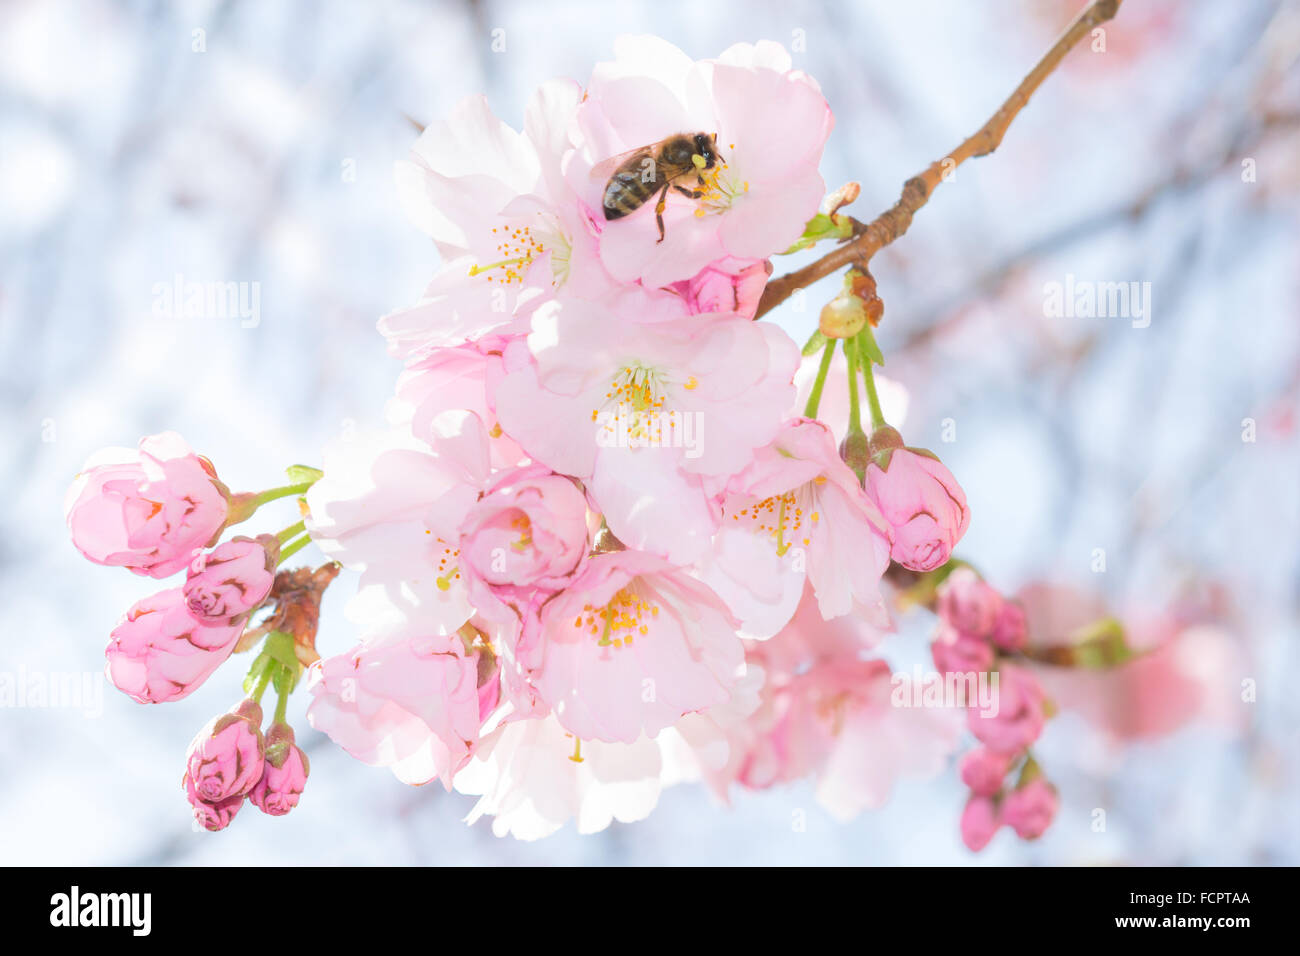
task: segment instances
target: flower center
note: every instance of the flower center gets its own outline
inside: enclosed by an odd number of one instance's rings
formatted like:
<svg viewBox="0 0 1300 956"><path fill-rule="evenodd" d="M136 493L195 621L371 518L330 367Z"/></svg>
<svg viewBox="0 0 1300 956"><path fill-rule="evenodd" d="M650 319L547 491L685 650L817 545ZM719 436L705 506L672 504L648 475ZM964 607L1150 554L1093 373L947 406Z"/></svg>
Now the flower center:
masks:
<svg viewBox="0 0 1300 956"><path fill-rule="evenodd" d="M613 410L602 417L602 408L593 409L591 415L593 422L597 422L609 438L624 436L638 443L670 446L674 444L673 437L679 423L676 410L664 408L667 398L667 387L675 383L673 379L657 369L638 366L625 366L612 380L604 398L603 408ZM693 375L678 384L688 391L698 388L698 382Z"/></svg>
<svg viewBox="0 0 1300 956"><path fill-rule="evenodd" d="M736 200L749 191L749 182L725 164L720 164L711 169L700 172L704 179L704 184L697 187L703 194L698 200L694 215L698 217L721 214L729 210Z"/></svg>
<svg viewBox="0 0 1300 956"><path fill-rule="evenodd" d="M457 560L460 554L460 549L451 547L443 538L437 537L435 543L443 545L440 551L435 547L435 552L438 558L437 569L439 573L435 580L439 590L444 591L449 590L454 580L458 580L461 576ZM432 530L426 529L425 534L432 534Z"/></svg>
<svg viewBox="0 0 1300 956"><path fill-rule="evenodd" d="M644 635L648 634L648 624L642 621L647 618L651 621L659 615L659 607L639 595L631 584L620 589L607 604L601 607L585 604L581 613L575 618L573 627L580 630L584 629L592 636L598 638L597 645L603 647L620 647L631 645L637 634Z"/></svg>
<svg viewBox="0 0 1300 956"><path fill-rule="evenodd" d="M819 476L814 481L794 488L783 493L752 502L737 512L730 513L734 522L772 540L778 556L784 556L797 541L809 546L811 530L822 520L817 509L817 486L825 482L826 478Z"/></svg>
<svg viewBox="0 0 1300 956"><path fill-rule="evenodd" d="M496 242L496 250L501 258L486 265L474 265L469 272L470 276L487 274L487 281L508 285L520 285L535 260L549 251L551 255L552 285L557 288L566 282L570 271L572 244L562 230L557 220L538 214L529 224L515 223L492 228L491 233Z"/></svg>

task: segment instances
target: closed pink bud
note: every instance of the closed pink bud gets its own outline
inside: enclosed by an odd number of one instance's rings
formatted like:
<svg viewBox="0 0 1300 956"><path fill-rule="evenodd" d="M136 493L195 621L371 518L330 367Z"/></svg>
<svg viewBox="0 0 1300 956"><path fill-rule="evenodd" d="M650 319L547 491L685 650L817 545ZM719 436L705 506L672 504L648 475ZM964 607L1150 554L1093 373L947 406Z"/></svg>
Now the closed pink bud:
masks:
<svg viewBox="0 0 1300 956"><path fill-rule="evenodd" d="M735 312L752 319L772 269L770 260L739 259L730 257L712 263L691 279L676 283L671 288L682 297L691 313Z"/></svg>
<svg viewBox="0 0 1300 956"><path fill-rule="evenodd" d="M1003 602L998 592L979 577L975 571L968 567L958 567L950 573L938 589L936 611L943 620L960 632L974 637L985 638L991 636Z"/></svg>
<svg viewBox="0 0 1300 956"><path fill-rule="evenodd" d="M130 608L111 633L111 640L106 650L108 678L117 688L141 703L160 703L182 699L200 685L230 656L243 629L238 626L204 627L189 614L181 588L173 588L141 600Z"/></svg>
<svg viewBox="0 0 1300 956"><path fill-rule="evenodd" d="M304 789L309 772L309 762L305 753L294 744L294 731L287 724L275 723L267 732L264 764L261 776L248 795L248 800L265 813L275 816L284 815L296 806Z"/></svg>
<svg viewBox="0 0 1300 956"><path fill-rule="evenodd" d="M590 549L587 520L588 512L585 496L571 479L554 473L544 466L531 465L502 472L492 487L468 511L460 528L460 563L470 574L471 596L480 607L492 605L493 599L512 606L523 604L538 588L550 591L561 589L584 564Z"/></svg>
<svg viewBox="0 0 1300 956"><path fill-rule="evenodd" d="M921 449L895 448L881 453L866 469L864 486L895 533L890 557L904 567L921 572L930 571L944 564L969 525L970 515L964 493L948 469L932 454Z"/></svg>
<svg viewBox="0 0 1300 956"><path fill-rule="evenodd" d="M1003 822L1012 827L1022 839L1031 840L1040 837L1051 824L1059 808L1059 799L1056 789L1046 780L1039 777L1006 795L1002 801L1001 810Z"/></svg>
<svg viewBox="0 0 1300 956"><path fill-rule="evenodd" d="M196 455L176 433L164 433L142 439L138 450L106 449L89 459L65 498L66 519L75 546L90 560L103 565L126 567L139 574L162 579L186 567L196 551L214 539L228 518L228 492L218 480L210 462Z"/></svg>
<svg viewBox="0 0 1300 956"><path fill-rule="evenodd" d="M976 674L989 670L994 664L995 654L991 645L985 640L962 633L942 624L939 631L931 645L931 652L937 670L943 674Z"/></svg>
<svg viewBox="0 0 1300 956"><path fill-rule="evenodd" d="M1005 600L1001 603L993 628L992 639L996 645L1005 651L1017 651L1024 648L1028 638L1026 613L1020 602Z"/></svg>
<svg viewBox="0 0 1300 956"><path fill-rule="evenodd" d="M279 549L278 540L271 535L262 535L255 539L237 536L205 554L200 554L191 564L183 590L190 614L199 622L210 626L239 624L264 602L274 582Z"/></svg>
<svg viewBox="0 0 1300 956"><path fill-rule="evenodd" d="M992 796L1000 790L1013 759L1011 755L998 753L984 748L978 748L966 754L961 760L959 770L961 781L978 796Z"/></svg>
<svg viewBox="0 0 1300 956"><path fill-rule="evenodd" d="M195 821L209 831L220 831L228 826L244 802L244 796L235 796L214 804L202 800L196 791L190 775L186 773L183 779L183 785L188 799L192 808Z"/></svg>
<svg viewBox="0 0 1300 956"><path fill-rule="evenodd" d="M1032 673L1022 668L1005 666L998 671L998 682L993 695L994 712L986 712L974 707L968 710L968 726L977 739L995 752L1015 755L1031 744L1040 736L1046 720L1045 695L1039 683Z"/></svg>
<svg viewBox="0 0 1300 956"><path fill-rule="evenodd" d="M961 837L966 846L974 852L978 852L988 845L1001 825L997 806L991 797L974 795L966 803L960 821Z"/></svg>
<svg viewBox="0 0 1300 956"><path fill-rule="evenodd" d="M234 797L243 797L261 778L264 762L264 739L260 729L262 714L260 706L251 700L245 700L232 711L213 719L191 742L187 759L187 773L199 798L206 803L217 804Z"/></svg>

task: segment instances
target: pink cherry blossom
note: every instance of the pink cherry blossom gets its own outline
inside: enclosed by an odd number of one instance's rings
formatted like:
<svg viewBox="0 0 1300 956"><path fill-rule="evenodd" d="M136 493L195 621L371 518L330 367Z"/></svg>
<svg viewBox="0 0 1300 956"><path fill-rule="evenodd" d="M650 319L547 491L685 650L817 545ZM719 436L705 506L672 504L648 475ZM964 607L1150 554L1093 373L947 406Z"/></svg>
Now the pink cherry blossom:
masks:
<svg viewBox="0 0 1300 956"><path fill-rule="evenodd" d="M261 777L248 793L248 800L268 815L279 816L286 814L296 806L305 787L310 768L306 754L295 745L293 731L287 724L275 723L267 731L264 764Z"/></svg>
<svg viewBox="0 0 1300 956"><path fill-rule="evenodd" d="M448 635L407 634L395 631L374 636L344 654L322 659L309 670L308 689L313 698L307 713L309 722L358 759L371 765L386 766L404 783L423 784L437 778L450 790L453 775L467 763L477 742L482 721L480 686L480 651L469 646L461 632Z"/></svg>
<svg viewBox="0 0 1300 956"><path fill-rule="evenodd" d="M799 419L786 423L770 445L756 453L753 463L730 480L722 504L721 526L712 555L705 562L701 577L718 591L742 620L747 636L768 637L790 620L806 579L812 584L822 616L827 620L854 612L878 627L889 623L879 592L879 582L889 563L889 527L837 453L830 430L818 421Z"/></svg>
<svg viewBox="0 0 1300 956"><path fill-rule="evenodd" d="M1011 755L1000 753L984 748L976 748L965 755L960 762L959 774L963 783L979 796L992 796L1000 790L1013 760Z"/></svg>
<svg viewBox="0 0 1300 956"><path fill-rule="evenodd" d="M966 846L974 852L978 852L988 845L1002 824L999 815L999 810L993 799L986 796L973 795L968 799L961 816L960 826L962 839Z"/></svg>
<svg viewBox="0 0 1300 956"><path fill-rule="evenodd" d="M222 544L212 551L197 556L191 564L183 590L188 608L194 619L207 626L233 626L244 620L265 601L274 582L279 546L274 536L262 535L256 539L240 536Z"/></svg>
<svg viewBox="0 0 1300 956"><path fill-rule="evenodd" d="M982 639L990 637L998 620L1003 602L998 592L984 581L973 569L963 566L953 570L938 588L936 612L940 618L961 634Z"/></svg>
<svg viewBox="0 0 1300 956"><path fill-rule="evenodd" d="M173 588L145 598L131 607L114 628L106 652L108 677L117 688L141 703L161 703L181 699L195 690L230 656L242 630L242 626L207 626L195 620L188 608L181 588Z"/></svg>
<svg viewBox="0 0 1300 956"><path fill-rule="evenodd" d="M717 519L712 490L718 481L745 468L755 451L773 439L793 391L791 377L798 361L798 349L782 330L730 314L656 318L664 304L648 292L630 290L599 302L552 303L537 310L528 340L506 349L506 374L495 395L497 416L505 429L532 457L559 472L582 479L613 533L629 547L658 553L677 563L688 563L706 550Z"/></svg>
<svg viewBox="0 0 1300 956"><path fill-rule="evenodd" d="M1003 666L998 672L998 685L995 693L996 713L982 713L979 709L971 708L968 712L968 722L971 732L990 749L1005 754L1017 753L1034 742L1041 734L1045 721L1045 695L1038 681L1028 669L1014 666Z"/></svg>
<svg viewBox="0 0 1300 956"><path fill-rule="evenodd" d="M713 262L729 257L761 259L783 251L797 240L822 199L825 187L817 166L834 120L815 81L792 68L789 55L775 43L734 46L715 60L695 62L663 40L643 35L616 38L614 61L596 65L576 117L578 151L568 169L569 180L589 208L603 212L601 196L611 161L623 154L687 131L715 135L722 162L703 172L704 187L690 177L684 187L703 190L705 196L694 200L669 189L666 195L664 242L660 238L651 201L631 216L603 224L599 250L605 267L616 279L658 287L691 278Z"/></svg>
<svg viewBox="0 0 1300 956"><path fill-rule="evenodd" d="M212 464L194 453L178 434L168 432L143 438L137 451L118 448L105 449L89 459L66 495L65 512L74 545L91 561L105 565L127 567L136 573L162 579L186 567L196 550L209 544L220 531L227 518L228 493L216 477Z"/></svg>
<svg viewBox="0 0 1300 956"><path fill-rule="evenodd" d="M711 590L656 556L632 551L617 551L593 556L582 573L541 609L538 625L540 661L531 677L534 685L566 730L584 739L632 742L643 733L652 736L686 714L726 701L744 668L743 649L730 614Z"/></svg>
<svg viewBox="0 0 1300 956"><path fill-rule="evenodd" d="M923 572L933 570L945 563L969 525L970 514L963 491L946 467L927 451L905 448L895 448L886 452L882 464L877 461L868 465L865 476L866 488L894 530L892 555L894 560L909 569Z"/></svg>
<svg viewBox="0 0 1300 956"><path fill-rule="evenodd" d="M190 745L187 757L186 773L199 799L210 804L219 804L228 799L245 796L262 775L264 740L260 727L262 716L261 707L251 700L245 700L229 713L214 718L196 736Z"/></svg>
<svg viewBox="0 0 1300 956"><path fill-rule="evenodd" d="M1059 798L1055 788L1047 781L1040 777L1009 793L1003 798L1000 808L1002 821L1013 828L1019 837L1028 840L1037 839L1046 831L1055 817L1059 806Z"/></svg>
<svg viewBox="0 0 1300 956"><path fill-rule="evenodd" d="M466 573L472 601L483 611L497 605L518 608L527 606L535 590L555 591L563 587L585 562L589 548L588 513L585 495L571 479L556 474L543 466L535 465L499 473L494 483L470 509L460 527L459 549L461 566Z"/></svg>
<svg viewBox="0 0 1300 956"><path fill-rule="evenodd" d="M508 331L521 321L526 326L528 312L560 291L588 297L613 288L596 251L599 225L577 199L560 171L572 147L568 134L583 91L569 79L545 83L527 109L524 133L516 132L494 116L482 96L461 101L447 120L430 125L415 144L411 161L397 165L398 192L411 219L435 240L444 263L417 306L386 316L379 325L397 354L413 354L439 345L458 345L493 331Z"/></svg>

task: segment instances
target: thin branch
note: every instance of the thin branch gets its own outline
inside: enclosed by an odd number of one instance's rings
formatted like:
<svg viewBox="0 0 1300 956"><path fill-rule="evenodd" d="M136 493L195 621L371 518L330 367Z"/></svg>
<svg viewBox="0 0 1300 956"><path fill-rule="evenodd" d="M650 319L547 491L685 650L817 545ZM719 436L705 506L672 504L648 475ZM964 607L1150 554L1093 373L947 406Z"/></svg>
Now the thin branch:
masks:
<svg viewBox="0 0 1300 956"><path fill-rule="evenodd" d="M1099 25L1113 19L1123 0L1094 0L1075 19L1002 105L976 133L969 137L954 151L905 183L900 198L894 205L867 225L854 224L854 238L807 266L769 282L763 293L755 317L760 317L785 300L795 291L848 266L866 264L874 254L900 237L907 231L914 215L927 201L934 190L965 160L990 154L998 147L1011 123L1040 85L1077 43Z"/></svg>

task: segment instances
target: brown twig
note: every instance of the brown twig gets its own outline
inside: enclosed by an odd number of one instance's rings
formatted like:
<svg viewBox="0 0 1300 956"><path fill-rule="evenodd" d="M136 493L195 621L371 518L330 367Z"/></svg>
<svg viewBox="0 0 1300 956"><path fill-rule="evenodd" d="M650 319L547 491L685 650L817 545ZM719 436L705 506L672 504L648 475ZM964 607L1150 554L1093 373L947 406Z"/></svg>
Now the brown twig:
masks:
<svg viewBox="0 0 1300 956"><path fill-rule="evenodd" d="M906 182L899 201L871 222L854 228L854 237L812 264L768 282L755 315L760 317L785 300L795 291L848 266L866 264L874 254L900 237L907 231L914 215L925 204L936 187L967 159L990 154L998 147L1011 123L1040 85L1077 43L1099 25L1113 19L1123 0L1094 0L1074 20L1002 105L976 133L969 137L955 150Z"/></svg>

